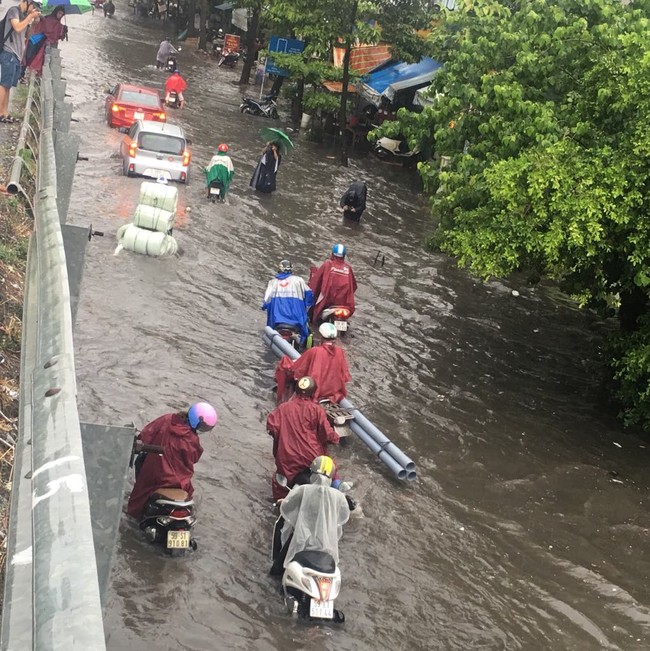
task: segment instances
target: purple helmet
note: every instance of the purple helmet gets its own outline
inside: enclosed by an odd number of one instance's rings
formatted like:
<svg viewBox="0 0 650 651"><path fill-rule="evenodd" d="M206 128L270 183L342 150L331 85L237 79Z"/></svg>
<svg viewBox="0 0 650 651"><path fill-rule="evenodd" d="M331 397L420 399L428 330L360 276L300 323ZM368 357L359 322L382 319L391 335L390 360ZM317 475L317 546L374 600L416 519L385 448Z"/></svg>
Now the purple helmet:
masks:
<svg viewBox="0 0 650 651"><path fill-rule="evenodd" d="M205 402L200 402L192 405L188 411L188 420L191 428L197 432L206 432L211 430L217 423L218 418L216 410L209 404Z"/></svg>

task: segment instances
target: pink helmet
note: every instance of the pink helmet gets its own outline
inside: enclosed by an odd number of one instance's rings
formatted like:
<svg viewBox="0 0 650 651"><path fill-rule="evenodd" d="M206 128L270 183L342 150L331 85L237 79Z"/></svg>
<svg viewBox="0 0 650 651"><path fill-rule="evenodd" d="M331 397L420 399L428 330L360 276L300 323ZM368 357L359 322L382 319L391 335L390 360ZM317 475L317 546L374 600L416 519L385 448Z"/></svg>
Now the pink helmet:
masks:
<svg viewBox="0 0 650 651"><path fill-rule="evenodd" d="M218 416L216 410L209 403L203 402L192 404L188 411L188 420L191 428L197 432L205 432L209 431L217 424Z"/></svg>

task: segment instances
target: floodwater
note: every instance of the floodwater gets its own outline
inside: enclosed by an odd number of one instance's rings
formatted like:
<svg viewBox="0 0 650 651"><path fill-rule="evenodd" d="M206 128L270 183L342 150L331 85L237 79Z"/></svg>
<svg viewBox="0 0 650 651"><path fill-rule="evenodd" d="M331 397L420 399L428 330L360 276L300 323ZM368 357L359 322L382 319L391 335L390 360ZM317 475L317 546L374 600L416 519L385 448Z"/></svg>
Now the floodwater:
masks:
<svg viewBox="0 0 650 651"><path fill-rule="evenodd" d="M124 523L117 548L107 609L106 632L110 650L314 649L351 650L649 649L650 645L648 450L643 439L623 431L606 407L599 386L603 326L549 288L478 282L456 268L451 259L424 251L421 245L430 227L416 179L401 169L361 155L347 170L338 166L336 153L293 134L297 148L282 162L276 194L261 197L247 186L263 143L256 131L270 122L239 114L239 70L223 70L186 47L179 64L190 85L187 109L171 116L191 134L194 159L192 184L180 188L181 222L174 231L183 255L160 260L123 252L114 257L115 231L132 217L141 180L123 178L116 153L122 135L104 125L104 89L121 80L161 85L165 75L152 67L161 26L130 21L130 10L118 5L116 21L90 15L70 17L70 41L61 47L84 161L79 162L68 221L106 231L89 245L75 337L80 408L83 419L103 423L144 422L201 398L218 405L220 424L204 441L205 453L195 473L199 550L182 559L164 559ZM340 551L343 587L338 604L348 617L343 627L304 627L286 617L274 581L267 575L273 514L270 506L271 444L263 423L274 405L273 374L275 360L260 341L265 316L259 309L265 287L279 260L288 256L303 276L339 241L346 242L359 283L358 308L344 345L352 368L351 400L417 463L418 481L407 485L396 481L359 441L337 454L343 475L355 481L365 516L346 525ZM200 170L220 142L230 143L236 174L226 205L211 205L205 201ZM367 179L370 204L360 227L344 225L334 205L354 178Z"/></svg>

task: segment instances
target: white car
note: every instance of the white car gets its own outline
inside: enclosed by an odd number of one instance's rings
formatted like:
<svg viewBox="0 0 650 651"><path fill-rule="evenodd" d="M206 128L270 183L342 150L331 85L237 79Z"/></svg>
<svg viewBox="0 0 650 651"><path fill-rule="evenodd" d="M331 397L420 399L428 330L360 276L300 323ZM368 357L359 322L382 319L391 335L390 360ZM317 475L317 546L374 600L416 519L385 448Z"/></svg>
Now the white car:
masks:
<svg viewBox="0 0 650 651"><path fill-rule="evenodd" d="M188 147L190 143L185 136L183 129L177 125L146 120L137 120L128 130L120 146L120 152L123 162L123 172L125 176L140 175L157 179L162 177L168 180L178 181L184 183L188 183L191 153Z"/></svg>

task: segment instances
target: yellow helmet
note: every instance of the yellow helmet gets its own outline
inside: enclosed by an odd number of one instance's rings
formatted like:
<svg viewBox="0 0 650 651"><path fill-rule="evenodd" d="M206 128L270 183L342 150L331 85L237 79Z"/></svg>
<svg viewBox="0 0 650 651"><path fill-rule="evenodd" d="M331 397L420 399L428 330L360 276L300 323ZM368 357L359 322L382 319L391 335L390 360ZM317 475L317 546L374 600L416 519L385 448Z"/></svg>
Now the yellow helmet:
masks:
<svg viewBox="0 0 650 651"><path fill-rule="evenodd" d="M314 459L310 467L310 471L313 473L323 475L331 480L336 469L334 462L329 456L321 455Z"/></svg>

